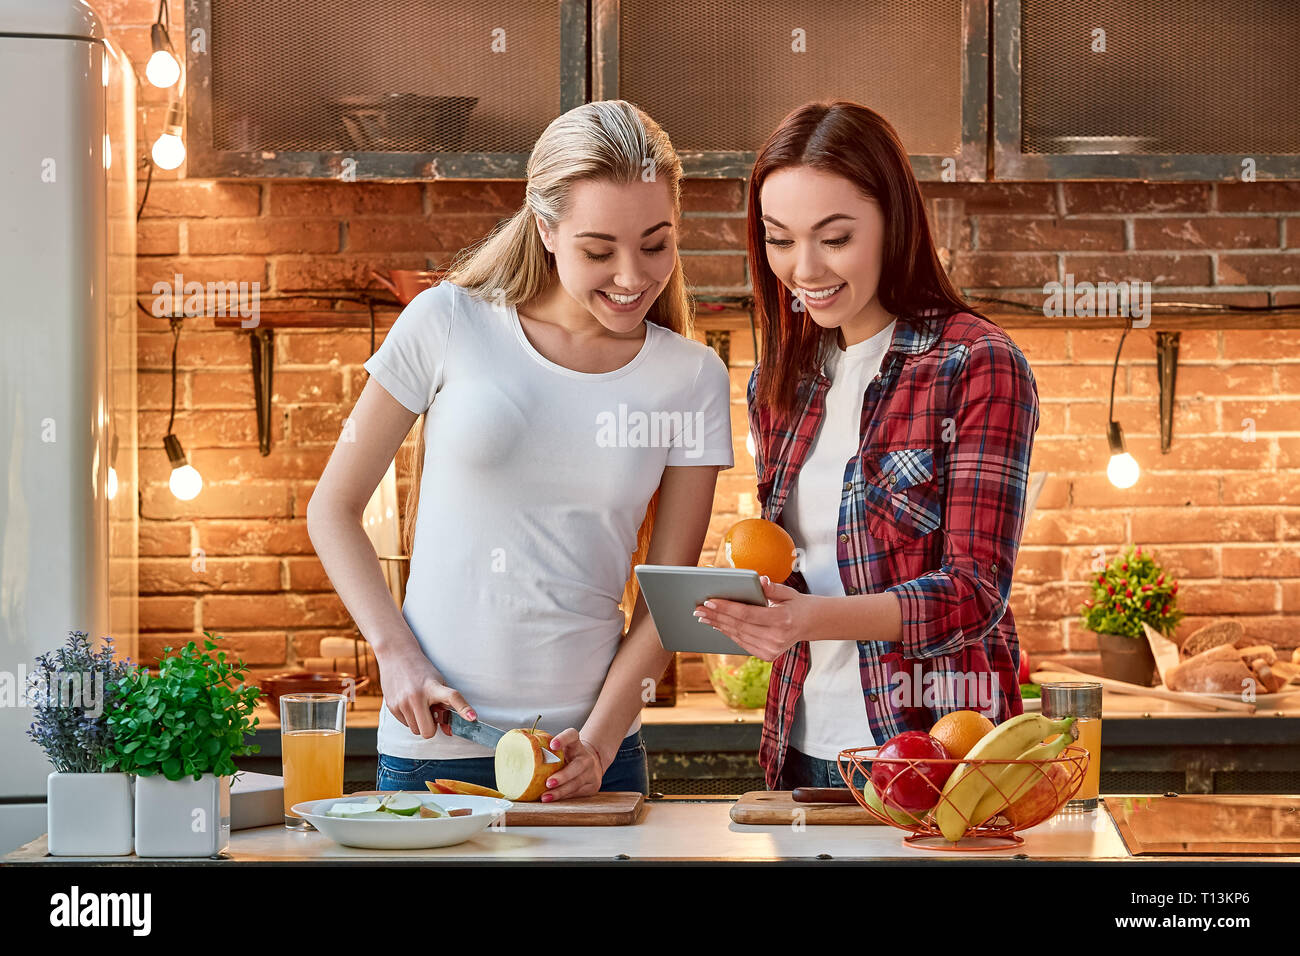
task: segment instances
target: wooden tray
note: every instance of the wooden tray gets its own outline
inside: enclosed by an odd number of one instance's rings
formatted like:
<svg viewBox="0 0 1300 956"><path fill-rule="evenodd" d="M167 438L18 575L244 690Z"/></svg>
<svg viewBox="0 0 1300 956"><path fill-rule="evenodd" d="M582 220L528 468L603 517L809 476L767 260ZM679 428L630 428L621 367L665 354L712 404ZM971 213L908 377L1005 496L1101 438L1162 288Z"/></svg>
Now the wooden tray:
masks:
<svg viewBox="0 0 1300 956"><path fill-rule="evenodd" d="M732 821L739 824L760 825L788 825L800 819L795 813L796 809L804 811L802 822L811 825L865 825L888 826L875 818L864 808L858 804L805 803L793 801L791 791L752 791L744 794L733 804L730 815Z"/></svg>
<svg viewBox="0 0 1300 956"><path fill-rule="evenodd" d="M639 822L645 811L645 796L638 792L603 792L589 796L554 802L516 803L505 815L505 826L609 826L630 825ZM357 791L344 796L383 796L394 791ZM436 801L439 795L427 791L419 795L433 797Z"/></svg>

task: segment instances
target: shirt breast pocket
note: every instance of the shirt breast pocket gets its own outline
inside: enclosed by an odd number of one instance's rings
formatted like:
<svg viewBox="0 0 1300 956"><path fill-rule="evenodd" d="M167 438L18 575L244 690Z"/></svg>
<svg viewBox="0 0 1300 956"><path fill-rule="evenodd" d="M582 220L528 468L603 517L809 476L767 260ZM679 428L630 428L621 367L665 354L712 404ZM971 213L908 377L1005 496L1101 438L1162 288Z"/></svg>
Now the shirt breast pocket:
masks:
<svg viewBox="0 0 1300 956"><path fill-rule="evenodd" d="M928 448L904 448L863 457L864 501L867 529L873 538L886 542L901 543L913 541L931 533L940 527L942 515L941 502L932 450Z"/></svg>

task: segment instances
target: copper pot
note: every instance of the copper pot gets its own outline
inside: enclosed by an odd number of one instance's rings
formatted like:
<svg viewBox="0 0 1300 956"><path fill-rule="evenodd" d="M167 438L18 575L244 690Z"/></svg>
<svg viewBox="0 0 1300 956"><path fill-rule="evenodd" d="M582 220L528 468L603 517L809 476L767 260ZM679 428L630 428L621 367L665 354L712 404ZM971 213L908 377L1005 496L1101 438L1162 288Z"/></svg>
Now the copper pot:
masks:
<svg viewBox="0 0 1300 956"><path fill-rule="evenodd" d="M386 271L372 270L371 275L394 294L403 305L407 305L420 291L438 284L448 270L390 270Z"/></svg>
<svg viewBox="0 0 1300 956"><path fill-rule="evenodd" d="M284 694L305 693L334 693L348 695L351 701L356 693L368 682L368 678L344 672L325 673L302 671L293 671L276 674L259 680L258 684L270 707L275 713L279 714L279 697Z"/></svg>

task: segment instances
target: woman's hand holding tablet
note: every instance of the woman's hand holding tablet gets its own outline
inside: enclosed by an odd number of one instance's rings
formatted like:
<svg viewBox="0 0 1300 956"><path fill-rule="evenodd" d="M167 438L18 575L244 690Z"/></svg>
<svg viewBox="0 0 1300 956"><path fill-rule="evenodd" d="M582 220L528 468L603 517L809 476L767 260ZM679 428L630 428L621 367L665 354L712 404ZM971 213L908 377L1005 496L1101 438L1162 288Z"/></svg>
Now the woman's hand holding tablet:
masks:
<svg viewBox="0 0 1300 956"><path fill-rule="evenodd" d="M774 584L765 575L760 580L765 596L765 607L722 599L710 599L696 609L695 615L702 623L714 628L731 639L748 654L766 661L773 661L800 640L810 640L824 635L817 634L812 615L818 598L781 584Z"/></svg>

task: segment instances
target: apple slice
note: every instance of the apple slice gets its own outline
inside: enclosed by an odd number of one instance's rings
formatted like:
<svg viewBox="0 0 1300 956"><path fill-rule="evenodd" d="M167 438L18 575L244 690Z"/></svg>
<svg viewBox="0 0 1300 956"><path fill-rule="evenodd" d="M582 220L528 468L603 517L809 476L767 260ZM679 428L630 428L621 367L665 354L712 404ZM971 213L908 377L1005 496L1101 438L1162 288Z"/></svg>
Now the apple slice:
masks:
<svg viewBox="0 0 1300 956"><path fill-rule="evenodd" d="M499 798L504 796L500 791L466 782L456 780L439 778L433 781L426 781L426 785L432 790L437 787L434 792L440 792L446 794L454 794L484 796Z"/></svg>
<svg viewBox="0 0 1300 956"><path fill-rule="evenodd" d="M403 793L397 793L385 798L381 805L381 810L402 816L413 816L418 813L422 805L421 801L415 796Z"/></svg>
<svg viewBox="0 0 1300 956"><path fill-rule="evenodd" d="M524 802L537 801L545 791L547 778L566 764L564 758L547 749L552 736L544 731L515 729L506 732L497 743L495 750L495 776L501 795L506 799Z"/></svg>

